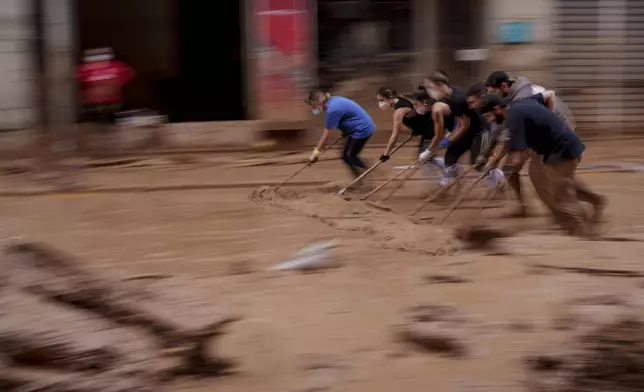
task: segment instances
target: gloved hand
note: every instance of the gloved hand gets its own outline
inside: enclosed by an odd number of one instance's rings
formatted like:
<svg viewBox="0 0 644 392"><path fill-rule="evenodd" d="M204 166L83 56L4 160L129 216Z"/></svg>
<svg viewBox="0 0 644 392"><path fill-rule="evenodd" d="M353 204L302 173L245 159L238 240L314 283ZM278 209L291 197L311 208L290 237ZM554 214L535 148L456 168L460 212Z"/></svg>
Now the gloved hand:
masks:
<svg viewBox="0 0 644 392"><path fill-rule="evenodd" d="M495 168L488 172L487 176L484 179L484 181L489 188L494 188L502 186L505 181L505 177L503 172L500 170Z"/></svg>
<svg viewBox="0 0 644 392"><path fill-rule="evenodd" d="M442 140L441 140L439 144L440 148L444 149L448 148L449 144L450 144L450 140L446 138Z"/></svg>
<svg viewBox="0 0 644 392"><path fill-rule="evenodd" d="M381 162L385 162L389 160L391 156L384 154L382 155L381 155L379 159Z"/></svg>
<svg viewBox="0 0 644 392"><path fill-rule="evenodd" d="M312 164L318 161L320 154L321 156L321 151L316 148L315 147L309 159L309 162Z"/></svg>
<svg viewBox="0 0 644 392"><path fill-rule="evenodd" d="M430 160L433 156L432 152L428 149L427 149L419 155L418 160L421 161L425 162Z"/></svg>

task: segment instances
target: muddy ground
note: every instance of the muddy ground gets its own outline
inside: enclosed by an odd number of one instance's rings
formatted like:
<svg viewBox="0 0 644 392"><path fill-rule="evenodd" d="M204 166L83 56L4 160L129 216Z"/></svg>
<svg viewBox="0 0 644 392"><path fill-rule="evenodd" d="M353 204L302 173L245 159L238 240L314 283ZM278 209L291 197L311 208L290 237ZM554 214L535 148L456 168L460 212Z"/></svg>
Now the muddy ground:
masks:
<svg viewBox="0 0 644 392"><path fill-rule="evenodd" d="M497 198L481 216L486 224L511 234L488 249L469 250L452 238L451 230L470 218L479 190L440 228L431 225L431 218L439 216L448 203L432 204L413 223L405 218L433 183L415 180L390 199L388 212L329 194L334 186L285 188L283 192L252 198L253 188L130 193L100 193L98 188L248 182L285 179L297 165L252 166L248 155L233 154L200 160L124 167L97 167L85 169L81 178L97 192L26 197L3 197L0 201L2 244L42 243L69 254L77 265L117 281L134 277L153 279L155 292L166 294L154 311L164 320L193 329L226 317L239 316L211 351L219 357L236 361L235 373L219 377L204 374L161 381L169 391L314 391L389 392L393 390L472 391L522 391L538 386L553 391L635 391L644 388L638 376L642 341L640 324L627 318L641 313L644 272L640 257L644 252L644 173L602 173L588 168L582 178L610 199L605 241L589 242L567 237L552 228L537 200L531 199L535 217L514 221L500 218L507 211L505 198ZM312 242L335 239L337 246L330 251L329 268L306 273L269 271ZM644 142L590 144L585 164L640 164ZM328 160L301 175L303 180L344 182L348 176L338 160ZM83 320L83 311L59 319L83 336L117 327L104 320ZM25 291L41 302L43 293L17 277L16 259L4 252L4 269L17 296ZM0 179L5 192L46 187L25 174L5 173ZM406 149L377 173L381 179L395 172L394 167L414 160L414 149ZM127 351L142 339L125 334L116 336L115 350ZM138 292L125 295L138 309L149 300ZM38 314L65 312L46 303ZM8 303L1 314L8 319L18 312ZM596 352L609 353L612 360L601 363ZM144 362L159 360L156 354L143 354ZM366 156L375 159L381 150L369 149ZM617 161L604 158L615 150L620 153ZM131 350L147 353L148 346ZM68 288L68 281L53 286ZM46 273L39 284L50 281Z"/></svg>

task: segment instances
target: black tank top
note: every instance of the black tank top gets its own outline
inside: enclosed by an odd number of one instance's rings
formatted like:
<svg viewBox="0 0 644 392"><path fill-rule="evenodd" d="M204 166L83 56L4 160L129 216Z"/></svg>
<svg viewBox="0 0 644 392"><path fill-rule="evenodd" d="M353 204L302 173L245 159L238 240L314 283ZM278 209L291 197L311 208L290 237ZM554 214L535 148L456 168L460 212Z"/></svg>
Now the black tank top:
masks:
<svg viewBox="0 0 644 392"><path fill-rule="evenodd" d="M412 109L410 112L406 113L403 119L403 124L412 130L413 135L422 135L425 137L432 137L433 133L433 123L430 111L422 115L415 111L412 103L408 100L403 98L399 98L395 105L395 110L402 108L408 108Z"/></svg>
<svg viewBox="0 0 644 392"><path fill-rule="evenodd" d="M457 87L453 86L450 86L452 90L451 96L442 99L438 102L443 102L449 106L451 114L445 117L445 128L448 129L453 130L456 124L456 118L462 116L466 116L470 118L470 127L466 132L480 133L484 128L485 122L479 112L471 109L469 109L465 93Z"/></svg>

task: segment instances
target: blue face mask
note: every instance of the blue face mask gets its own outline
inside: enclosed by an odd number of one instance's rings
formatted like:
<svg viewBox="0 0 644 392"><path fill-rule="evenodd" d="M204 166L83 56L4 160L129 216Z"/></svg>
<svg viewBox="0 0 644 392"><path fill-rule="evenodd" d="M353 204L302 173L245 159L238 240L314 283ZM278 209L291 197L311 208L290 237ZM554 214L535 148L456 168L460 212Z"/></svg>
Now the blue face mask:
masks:
<svg viewBox="0 0 644 392"><path fill-rule="evenodd" d="M312 109L312 113L315 115L318 115L322 113L322 110L319 108L314 108L316 109Z"/></svg>

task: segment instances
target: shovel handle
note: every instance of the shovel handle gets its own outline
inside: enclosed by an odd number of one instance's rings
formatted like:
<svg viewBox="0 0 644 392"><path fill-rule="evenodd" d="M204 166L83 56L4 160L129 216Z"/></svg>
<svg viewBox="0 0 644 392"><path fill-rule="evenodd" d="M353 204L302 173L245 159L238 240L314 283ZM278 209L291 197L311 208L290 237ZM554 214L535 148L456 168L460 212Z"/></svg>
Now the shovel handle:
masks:
<svg viewBox="0 0 644 392"><path fill-rule="evenodd" d="M362 202L366 200L381 189L403 174L412 169L421 162L417 160L416 162L404 169L398 172L398 173L391 177L382 184L370 192L362 198L361 197Z"/></svg>
<svg viewBox="0 0 644 392"><path fill-rule="evenodd" d="M468 188L465 192L458 197L448 208L444 214L436 221L436 224L440 225L446 221L449 217L458 207L478 184L481 181L488 175L489 171L485 171L487 172L481 174Z"/></svg>
<svg viewBox="0 0 644 392"><path fill-rule="evenodd" d="M368 169L348 185L344 188L338 192L338 195L342 195L349 189L359 182L365 177L379 166L384 161L379 161ZM414 136L410 136L410 137L402 142L395 148L391 151L390 155L392 155L396 152L411 140L412 140Z"/></svg>
<svg viewBox="0 0 644 392"><path fill-rule="evenodd" d="M476 168L475 166L470 166L466 171L461 174L452 182L445 186L441 186L424 200L411 214L412 217L421 211L431 203L439 197L450 189Z"/></svg>
<svg viewBox="0 0 644 392"><path fill-rule="evenodd" d="M280 184L274 188L274 191L276 191L290 181L307 168L311 167L313 164L312 162L308 162L305 164L289 177ZM324 148L321 153L323 154L324 153L340 142L344 137L342 136L335 140L335 141Z"/></svg>
<svg viewBox="0 0 644 392"><path fill-rule="evenodd" d="M385 202L395 194L418 170L422 167L425 162L419 160L419 165L413 168L413 169L395 188L391 190L389 194L382 199L381 202ZM435 148L432 152L435 153L437 152L439 148Z"/></svg>

